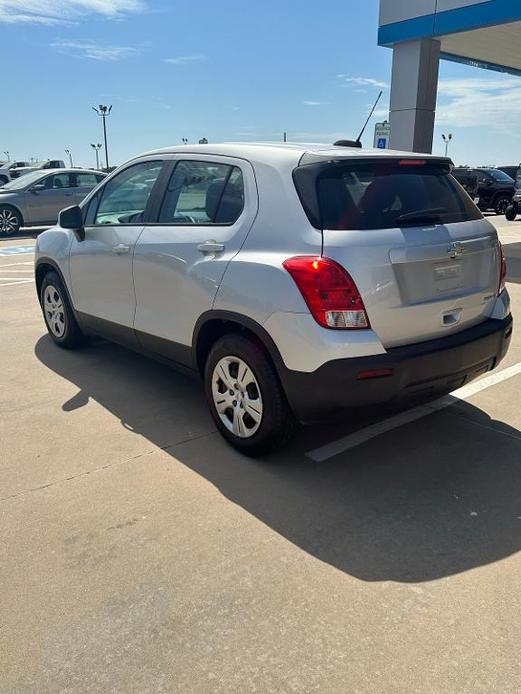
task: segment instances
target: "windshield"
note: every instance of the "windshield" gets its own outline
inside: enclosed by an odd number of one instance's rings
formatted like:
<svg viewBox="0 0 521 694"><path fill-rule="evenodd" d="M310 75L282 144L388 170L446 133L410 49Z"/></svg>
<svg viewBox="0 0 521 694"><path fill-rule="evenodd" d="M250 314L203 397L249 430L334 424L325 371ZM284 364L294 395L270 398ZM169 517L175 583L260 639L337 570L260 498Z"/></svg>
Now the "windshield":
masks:
<svg viewBox="0 0 521 694"><path fill-rule="evenodd" d="M335 230L364 230L452 223L480 219L482 215L469 196L450 173L446 163L433 161L398 160L360 161L356 160L298 167L294 173L294 180L301 200L311 222L319 228Z"/></svg>
<svg viewBox="0 0 521 694"><path fill-rule="evenodd" d="M39 171L28 173L4 185L0 190L20 190L27 187L32 184L44 178L47 174L43 174Z"/></svg>
<svg viewBox="0 0 521 694"><path fill-rule="evenodd" d="M488 170L489 175L496 181L510 184L514 184L514 180L510 176L504 172L498 169Z"/></svg>

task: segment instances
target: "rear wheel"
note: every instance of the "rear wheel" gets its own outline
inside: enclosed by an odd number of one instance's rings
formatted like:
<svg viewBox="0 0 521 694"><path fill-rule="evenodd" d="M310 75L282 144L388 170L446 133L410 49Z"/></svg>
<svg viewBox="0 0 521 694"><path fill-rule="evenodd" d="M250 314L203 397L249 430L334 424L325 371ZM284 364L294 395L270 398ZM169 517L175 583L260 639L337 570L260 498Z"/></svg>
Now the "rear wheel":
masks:
<svg viewBox="0 0 521 694"><path fill-rule="evenodd" d="M40 294L40 302L45 322L50 336L56 344L65 349L73 349L84 344L86 339L79 327L70 304L66 291L58 274L51 270L45 276L42 283Z"/></svg>
<svg viewBox="0 0 521 694"><path fill-rule="evenodd" d="M222 338L213 346L205 366L205 391L212 415L219 430L223 437L242 453L252 457L263 455L283 446L293 436L295 423L273 365L262 347L251 339L238 335L230 335Z"/></svg>
<svg viewBox="0 0 521 694"><path fill-rule="evenodd" d="M494 205L496 214L500 215L504 215L507 209L511 204L511 198L506 195L502 195L497 198Z"/></svg>
<svg viewBox="0 0 521 694"><path fill-rule="evenodd" d="M505 212L505 216L508 221L513 221L516 219L518 212L517 206L513 204L512 204L507 207Z"/></svg>
<svg viewBox="0 0 521 694"><path fill-rule="evenodd" d="M0 235L5 236L16 234L22 225L22 216L16 208L9 206L0 206Z"/></svg>

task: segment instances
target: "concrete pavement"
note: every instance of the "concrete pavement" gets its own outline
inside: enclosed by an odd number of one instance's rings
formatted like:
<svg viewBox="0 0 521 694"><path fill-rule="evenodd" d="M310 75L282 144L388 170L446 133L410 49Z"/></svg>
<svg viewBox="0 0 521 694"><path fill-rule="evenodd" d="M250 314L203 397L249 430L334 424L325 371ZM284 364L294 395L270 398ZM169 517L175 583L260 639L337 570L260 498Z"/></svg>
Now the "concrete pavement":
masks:
<svg viewBox="0 0 521 694"><path fill-rule="evenodd" d="M521 375L472 396L469 400L392 431L325 462L313 463L304 454L365 425L361 421L301 430L295 444L268 461L249 461L230 449L215 432L200 387L190 379L112 344L97 342L75 353L57 350L46 335L32 283L9 283L5 276L29 277L24 265L0 269L2 369L0 377L0 693L209 693L431 694L519 693L520 683L521 601L518 588L521 565ZM509 284L515 313L521 310L521 224L499 221L509 263ZM500 370L521 362L521 339L516 330L511 351ZM31 260L31 253L0 255L0 267ZM0 242L0 248L30 245L31 240Z"/></svg>

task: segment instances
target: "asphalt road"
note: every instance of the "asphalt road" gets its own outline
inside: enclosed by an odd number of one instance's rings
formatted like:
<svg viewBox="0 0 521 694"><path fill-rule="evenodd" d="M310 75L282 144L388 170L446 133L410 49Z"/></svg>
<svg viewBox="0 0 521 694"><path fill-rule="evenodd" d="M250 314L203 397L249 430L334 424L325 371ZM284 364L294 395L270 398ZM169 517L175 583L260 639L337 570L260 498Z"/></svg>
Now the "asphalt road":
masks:
<svg viewBox="0 0 521 694"><path fill-rule="evenodd" d="M308 694L518 694L521 687L521 594L521 374L521 338L516 330L510 354L498 369L508 377L421 419L394 428L317 464L306 454L374 423L361 420L302 430L294 444L268 461L249 461L229 448L215 431L197 382L119 347L99 341L76 353L58 350L46 335L32 283L32 236L0 242L0 317L2 366L0 382L0 693L57 693ZM521 313L521 223L498 221L507 256L514 313Z"/></svg>

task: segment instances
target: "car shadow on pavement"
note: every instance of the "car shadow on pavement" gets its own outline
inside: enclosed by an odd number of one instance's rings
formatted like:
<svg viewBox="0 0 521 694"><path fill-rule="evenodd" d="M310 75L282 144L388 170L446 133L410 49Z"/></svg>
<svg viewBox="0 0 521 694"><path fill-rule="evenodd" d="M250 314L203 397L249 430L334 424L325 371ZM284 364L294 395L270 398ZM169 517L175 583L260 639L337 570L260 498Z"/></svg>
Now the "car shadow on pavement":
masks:
<svg viewBox="0 0 521 694"><path fill-rule="evenodd" d="M80 389L78 393L60 407L69 413L94 400L120 420L125 427L141 435L213 484L224 496L295 545L321 561L364 581L424 582L462 572L506 558L521 550L521 432L501 422L493 421L485 412L465 402L393 431L320 465L306 458L305 451L361 427L360 423L301 429L294 445L266 460L249 460L230 448L216 432L206 409L202 388L189 377L110 343L97 343L77 352L60 351L46 335L38 340L35 351L41 363Z"/></svg>

